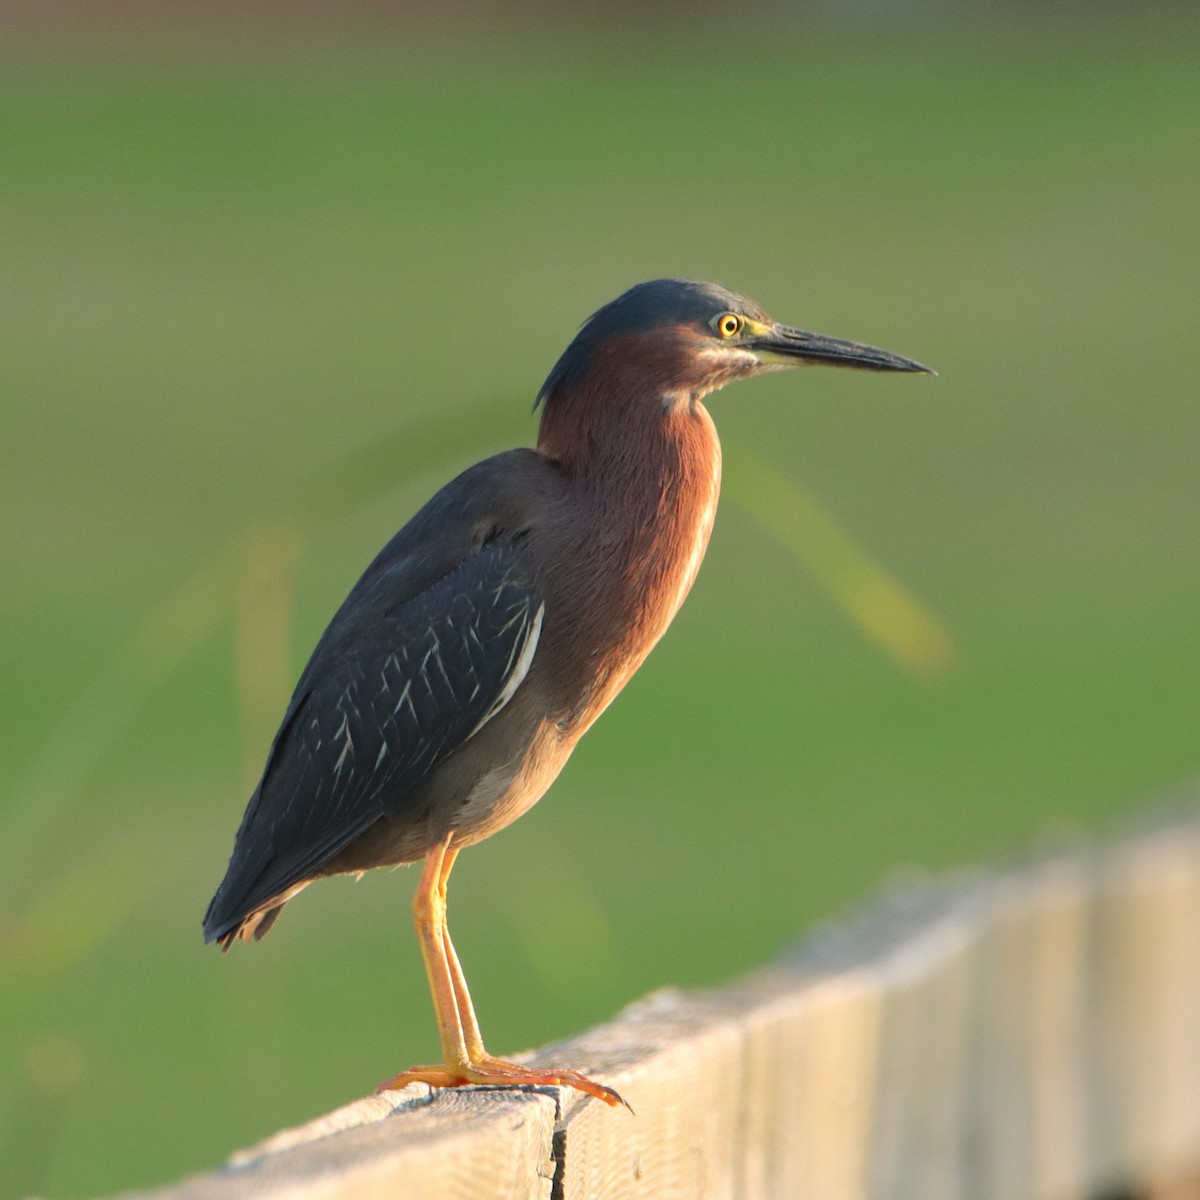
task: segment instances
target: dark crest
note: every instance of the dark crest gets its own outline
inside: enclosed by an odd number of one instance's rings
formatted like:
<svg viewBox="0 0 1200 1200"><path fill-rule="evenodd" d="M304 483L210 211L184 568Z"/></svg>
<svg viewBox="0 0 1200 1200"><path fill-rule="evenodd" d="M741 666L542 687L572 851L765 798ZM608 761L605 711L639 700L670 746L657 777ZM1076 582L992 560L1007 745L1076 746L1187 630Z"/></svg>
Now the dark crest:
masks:
<svg viewBox="0 0 1200 1200"><path fill-rule="evenodd" d="M563 386L570 388L577 385L587 373L594 349L609 338L619 334L650 330L658 326L694 323L702 326L722 312L731 310L764 322L767 317L756 303L717 284L681 279L660 279L637 284L592 315L560 357L539 391L534 407L535 412Z"/></svg>

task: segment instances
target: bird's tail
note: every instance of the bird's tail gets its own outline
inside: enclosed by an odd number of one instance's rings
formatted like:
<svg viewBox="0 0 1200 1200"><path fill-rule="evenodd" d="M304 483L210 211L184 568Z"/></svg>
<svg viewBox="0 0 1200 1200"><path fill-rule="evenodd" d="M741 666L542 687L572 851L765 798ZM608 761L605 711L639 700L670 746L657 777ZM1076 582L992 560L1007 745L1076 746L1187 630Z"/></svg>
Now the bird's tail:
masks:
<svg viewBox="0 0 1200 1200"><path fill-rule="evenodd" d="M261 940L269 931L281 913L286 902L306 886L309 881L305 881L288 889L253 911L230 919L221 913L218 902L222 897L220 889L210 904L204 920L204 939L206 944L217 942L224 954L235 941Z"/></svg>

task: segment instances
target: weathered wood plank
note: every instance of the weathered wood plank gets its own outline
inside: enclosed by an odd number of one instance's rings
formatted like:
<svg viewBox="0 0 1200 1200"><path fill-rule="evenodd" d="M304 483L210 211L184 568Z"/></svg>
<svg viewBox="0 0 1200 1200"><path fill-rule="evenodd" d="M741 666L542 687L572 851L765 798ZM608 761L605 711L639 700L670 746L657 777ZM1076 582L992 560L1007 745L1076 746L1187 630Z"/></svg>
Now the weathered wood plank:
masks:
<svg viewBox="0 0 1200 1200"><path fill-rule="evenodd" d="M648 1200L746 1197L750 1200L1083 1200L1137 1180L1165 1197L1200 1164L1200 818L1101 850L1061 854L1017 872L905 885L854 919L810 939L769 969L728 988L708 993L659 992L582 1037L531 1056L536 1063L579 1066L622 1091L637 1116L558 1090L510 1093L482 1089L429 1095L422 1087L364 1100L235 1156L228 1168L152 1194L157 1200L241 1200L245 1197L540 1197L558 1200Z"/></svg>
<svg viewBox="0 0 1200 1200"><path fill-rule="evenodd" d="M556 1106L552 1096L522 1092L439 1092L431 1097L425 1088L413 1087L402 1092L368 1097L302 1127L285 1131L233 1157L225 1169L186 1180L163 1191L128 1194L150 1200L239 1200L244 1197L313 1200L352 1196L361 1200L391 1200L395 1197L439 1197L448 1200L550 1200L554 1170L552 1144Z"/></svg>
<svg viewBox="0 0 1200 1200"><path fill-rule="evenodd" d="M1175 1175L1195 1166L1200 1136L1200 841L1193 828L1187 837L1165 831L1131 844L1114 854L1099 900L1097 916L1096 1023L1092 1038L1098 1072L1092 1085L1095 1096L1104 1098L1102 1134L1112 1174L1133 1172L1142 1178L1154 1173Z"/></svg>

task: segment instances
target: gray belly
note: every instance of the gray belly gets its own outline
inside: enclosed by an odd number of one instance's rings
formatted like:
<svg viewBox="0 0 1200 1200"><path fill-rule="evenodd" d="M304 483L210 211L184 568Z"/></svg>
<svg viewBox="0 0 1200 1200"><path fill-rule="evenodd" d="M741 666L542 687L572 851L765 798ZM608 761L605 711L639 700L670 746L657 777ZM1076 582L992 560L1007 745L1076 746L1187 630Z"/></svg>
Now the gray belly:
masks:
<svg viewBox="0 0 1200 1200"><path fill-rule="evenodd" d="M409 799L404 814L395 818L384 816L326 864L318 874L327 875L359 872L375 867L419 861L451 831L455 848L477 843L515 820L540 799L564 765L578 736L565 736L558 724L530 711L534 705L514 703L446 760Z"/></svg>

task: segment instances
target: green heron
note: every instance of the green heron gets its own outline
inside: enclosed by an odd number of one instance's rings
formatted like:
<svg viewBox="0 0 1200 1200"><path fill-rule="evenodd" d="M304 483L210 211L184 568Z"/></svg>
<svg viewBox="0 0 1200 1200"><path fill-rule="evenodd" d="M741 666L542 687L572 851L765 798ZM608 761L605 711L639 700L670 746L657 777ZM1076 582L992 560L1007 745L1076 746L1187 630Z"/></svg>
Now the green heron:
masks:
<svg viewBox="0 0 1200 1200"><path fill-rule="evenodd" d="M883 371L926 372L926 367L886 351L779 325L751 300L713 284L667 279L639 284L592 315L557 362L536 398L541 415L537 446L501 453L469 468L437 493L379 553L332 619L303 671L237 834L228 870L205 915L205 941L262 938L295 893L320 877L425 860L412 907L435 1010L445 1063L408 1069L381 1086L566 1085L616 1105L619 1095L575 1070L534 1070L487 1054L446 920L447 880L458 853L514 821L545 793L583 734L614 698L662 636L694 582L712 531L720 479L721 447L702 398L736 379L783 367L818 363Z"/></svg>

